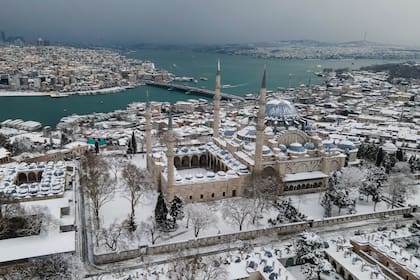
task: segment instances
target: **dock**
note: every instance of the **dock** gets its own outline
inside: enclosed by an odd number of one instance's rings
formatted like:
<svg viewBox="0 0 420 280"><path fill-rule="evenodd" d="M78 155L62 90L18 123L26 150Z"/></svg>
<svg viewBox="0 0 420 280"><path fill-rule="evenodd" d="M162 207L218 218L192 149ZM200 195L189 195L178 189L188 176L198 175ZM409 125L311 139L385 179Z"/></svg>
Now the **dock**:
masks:
<svg viewBox="0 0 420 280"><path fill-rule="evenodd" d="M188 94L192 94L204 96L209 97L214 97L215 93L214 91L206 89L188 86L176 84L160 82L150 81L145 81L145 84L149 86L157 87L162 88L171 89ZM226 100L231 100L246 101L243 97L231 94L223 93L221 93L221 99Z"/></svg>

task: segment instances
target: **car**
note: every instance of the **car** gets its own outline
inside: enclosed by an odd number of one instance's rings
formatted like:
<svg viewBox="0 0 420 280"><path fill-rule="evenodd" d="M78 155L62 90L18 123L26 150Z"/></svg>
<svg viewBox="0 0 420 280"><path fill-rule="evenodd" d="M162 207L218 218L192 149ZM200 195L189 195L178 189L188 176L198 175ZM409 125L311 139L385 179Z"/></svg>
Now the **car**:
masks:
<svg viewBox="0 0 420 280"><path fill-rule="evenodd" d="M403 218L413 218L414 216L410 213L404 213L403 216Z"/></svg>

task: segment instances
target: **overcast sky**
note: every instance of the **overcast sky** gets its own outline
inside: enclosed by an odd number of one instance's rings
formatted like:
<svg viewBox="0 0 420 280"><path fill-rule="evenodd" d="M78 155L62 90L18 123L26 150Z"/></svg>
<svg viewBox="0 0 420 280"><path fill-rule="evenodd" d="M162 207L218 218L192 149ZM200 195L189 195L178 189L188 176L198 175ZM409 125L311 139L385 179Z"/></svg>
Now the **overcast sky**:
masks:
<svg viewBox="0 0 420 280"><path fill-rule="evenodd" d="M6 35L21 35L31 40L40 36L53 41L67 41L93 43L143 43L147 42L164 43L235 43L303 39L311 39L323 41L339 42L363 39L363 34L367 31L367 40L371 41L420 46L420 0L414 0L112 0L0 0L0 30L6 31Z"/></svg>

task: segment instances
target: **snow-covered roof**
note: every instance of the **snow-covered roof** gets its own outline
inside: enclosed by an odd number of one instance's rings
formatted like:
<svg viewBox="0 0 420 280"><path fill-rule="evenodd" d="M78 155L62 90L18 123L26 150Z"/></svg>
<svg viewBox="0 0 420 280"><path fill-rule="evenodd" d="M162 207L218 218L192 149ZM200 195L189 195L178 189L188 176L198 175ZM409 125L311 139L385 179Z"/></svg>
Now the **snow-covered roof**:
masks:
<svg viewBox="0 0 420 280"><path fill-rule="evenodd" d="M328 175L320 171L315 171L311 172L303 172L291 174L286 174L284 178L283 177L283 182L287 182L300 181L314 179L320 179L329 177Z"/></svg>

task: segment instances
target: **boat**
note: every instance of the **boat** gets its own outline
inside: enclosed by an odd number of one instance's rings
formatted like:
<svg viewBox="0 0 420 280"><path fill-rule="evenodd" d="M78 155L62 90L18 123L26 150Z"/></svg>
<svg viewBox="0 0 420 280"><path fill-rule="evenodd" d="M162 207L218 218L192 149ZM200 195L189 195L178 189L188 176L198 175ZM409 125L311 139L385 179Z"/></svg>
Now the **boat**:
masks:
<svg viewBox="0 0 420 280"><path fill-rule="evenodd" d="M65 93L53 92L55 93L51 93L50 96L50 97L55 98L66 97L70 96L69 95Z"/></svg>
<svg viewBox="0 0 420 280"><path fill-rule="evenodd" d="M175 90L174 89L173 87L170 87L166 90L171 91Z"/></svg>
<svg viewBox="0 0 420 280"><path fill-rule="evenodd" d="M198 79L205 81L209 80L208 79L207 77L201 77Z"/></svg>
<svg viewBox="0 0 420 280"><path fill-rule="evenodd" d="M226 85L222 85L222 88L229 88L233 86L229 84L224 84Z"/></svg>

